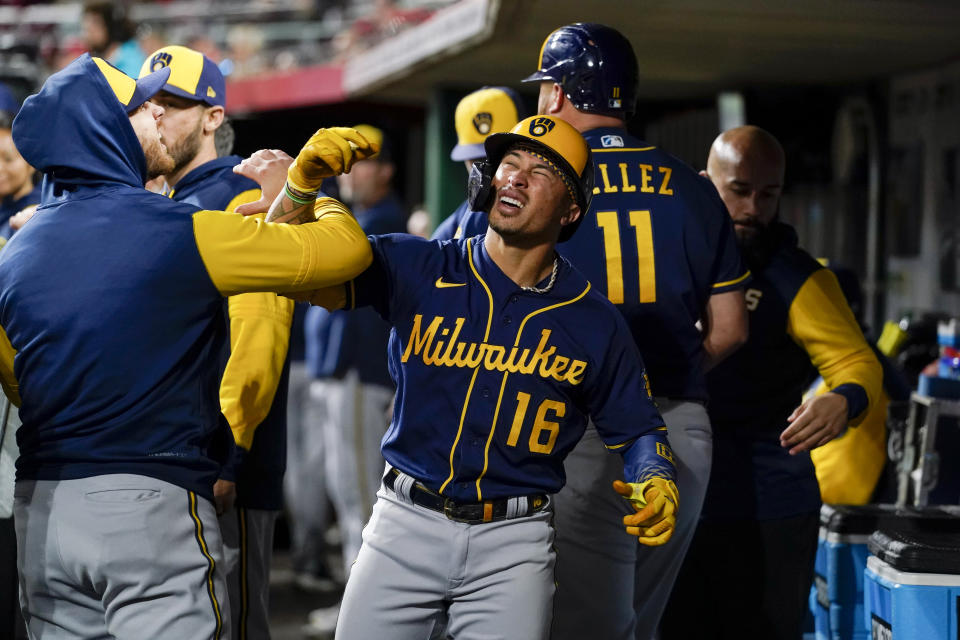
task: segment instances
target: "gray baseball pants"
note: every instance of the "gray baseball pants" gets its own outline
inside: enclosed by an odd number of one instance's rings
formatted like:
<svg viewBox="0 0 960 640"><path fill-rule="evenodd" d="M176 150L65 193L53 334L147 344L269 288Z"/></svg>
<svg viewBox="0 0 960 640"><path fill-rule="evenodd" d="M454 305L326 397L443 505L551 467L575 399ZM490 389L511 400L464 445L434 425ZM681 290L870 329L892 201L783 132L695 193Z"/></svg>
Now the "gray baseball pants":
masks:
<svg viewBox="0 0 960 640"><path fill-rule="evenodd" d="M336 635L338 639L387 638L394 640L427 640L446 625L447 633L458 640L544 639L548 636L554 587L554 564L552 514L549 509L525 517L482 524L466 524L449 520L442 514L413 504L382 486L370 520L363 532L363 544L348 581L341 606Z"/></svg>
<svg viewBox="0 0 960 640"><path fill-rule="evenodd" d="M182 488L154 478L129 474L112 474L72 480L46 481L18 481L14 490L21 603L30 639L57 640L183 640L216 640L229 637L229 613L223 576L221 539L214 504Z"/></svg>
<svg viewBox="0 0 960 640"><path fill-rule="evenodd" d="M309 574L318 573L322 568L325 549L324 536L328 526L330 503L326 481L322 423L327 419L326 401L310 398L311 379L303 362L293 362L290 368L287 419L287 459L284 477L284 500L289 518L292 560L296 571Z"/></svg>
<svg viewBox="0 0 960 640"><path fill-rule="evenodd" d="M234 507L219 517L224 550L224 564L231 612L230 637L234 640L269 640L271 636L269 626L269 579L272 556L274 527L279 511Z"/></svg>

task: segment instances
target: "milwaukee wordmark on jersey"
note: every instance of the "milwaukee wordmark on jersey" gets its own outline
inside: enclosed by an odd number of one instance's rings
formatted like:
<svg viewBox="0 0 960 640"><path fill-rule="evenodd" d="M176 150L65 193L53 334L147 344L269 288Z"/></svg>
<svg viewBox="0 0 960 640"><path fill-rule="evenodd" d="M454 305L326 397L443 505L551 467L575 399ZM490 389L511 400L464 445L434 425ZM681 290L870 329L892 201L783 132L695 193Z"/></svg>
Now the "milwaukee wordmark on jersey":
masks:
<svg viewBox="0 0 960 640"><path fill-rule="evenodd" d="M591 415L607 447L616 450L663 424L648 391L642 363L628 328L615 308L561 257L554 286L545 293L526 291L509 279L488 256L481 237L438 243L400 235L371 237L376 262L346 288L348 305L373 305L393 326L389 349L390 370L398 386L393 421L382 443L386 461L448 497L471 501L537 493L554 493L564 484L562 460L580 438Z"/></svg>

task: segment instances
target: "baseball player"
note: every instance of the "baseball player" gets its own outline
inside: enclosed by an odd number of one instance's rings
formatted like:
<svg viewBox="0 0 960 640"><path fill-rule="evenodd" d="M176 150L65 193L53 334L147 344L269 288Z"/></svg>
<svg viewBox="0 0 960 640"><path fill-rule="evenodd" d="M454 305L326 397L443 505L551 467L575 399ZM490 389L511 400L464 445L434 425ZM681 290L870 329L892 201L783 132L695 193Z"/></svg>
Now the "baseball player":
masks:
<svg viewBox="0 0 960 640"><path fill-rule="evenodd" d="M800 640L802 628L813 573L819 519L820 495L809 451L834 439L848 424L859 425L881 393L882 368L861 333L834 275L797 246L795 230L776 219L785 170L784 150L771 134L756 127L738 127L720 134L711 147L706 172L716 186L734 222L738 241L754 276L746 295L750 316L750 337L744 347L708 374L711 419L714 426L714 462L702 517L664 622L663 635L668 638L737 637ZM831 391L802 402L802 393L816 368Z"/></svg>
<svg viewBox="0 0 960 640"><path fill-rule="evenodd" d="M490 134L508 132L525 114L521 99L511 88L498 86L482 88L469 94L460 100L455 110L455 125L458 141L450 155L451 160L465 163L468 175L475 162L485 158L483 142ZM469 213L468 204L466 200L436 228L431 238L442 240L473 236L486 231L486 216L468 218L472 226L464 230L460 223L462 218Z"/></svg>
<svg viewBox="0 0 960 640"><path fill-rule="evenodd" d="M568 483L556 499L558 565L553 638L651 639L693 532L710 472L711 432L705 406L706 388L703 373L745 340L747 327L742 288L749 275L738 255L731 223L713 186L671 155L628 134L625 124L637 101L638 69L631 45L618 31L604 25L579 23L560 27L545 39L536 70L526 81L540 83L538 112L565 119L583 133L592 150L597 175L593 201L580 231L558 248L621 312L648 367L653 393L665 421L677 456L678 484L685 501L671 546L642 550L610 524L625 512L621 502L609 499L605 488L621 471L606 457L599 434L591 428L567 460Z"/></svg>
<svg viewBox="0 0 960 640"><path fill-rule="evenodd" d="M218 403L219 371L214 365L226 342L222 297L259 289L287 292L332 285L356 276L371 262L369 243L348 211L338 201L312 199L321 181L377 149L351 129L321 129L308 141L290 172L284 196L275 200L273 217L312 224L279 225L177 202L143 189L146 179L169 173L175 164L162 142L162 108L148 101L172 75L167 67L135 81L102 60L85 54L47 79L39 93L27 99L13 125L14 141L26 160L44 174L46 199L33 219L0 251L0 381L7 396L20 407L15 513L21 606L32 638L217 638L229 636L229 610L223 573L216 559L223 554L211 489L233 442ZM246 175L263 180L256 166L248 166Z"/></svg>
<svg viewBox="0 0 960 640"><path fill-rule="evenodd" d="M225 466L214 488L224 549L226 574L231 607L233 639L269 638L268 613L270 564L275 520L282 506L282 480L284 471L286 438L285 427L289 364L286 357L294 302L271 293L246 293L228 298L230 343L222 358L226 361L220 388L220 405L233 434L236 446L231 463ZM176 164L165 177L170 199L207 209L234 211L241 205L258 201L262 195L257 183L232 171L243 159L237 156L218 157L215 141L217 131L224 122L225 80L214 62L201 53L182 46L166 46L151 54L141 68L140 77L169 66L171 76L152 101L164 108L163 129L165 143Z"/></svg>
<svg viewBox="0 0 960 640"><path fill-rule="evenodd" d="M484 141L487 161L474 167L469 198L473 209L490 211L486 235L439 243L403 235L372 237L375 264L350 284L318 292L310 301L330 307L372 306L393 325L388 356L397 391L393 420L381 446L388 468L344 595L337 631L338 638L425 638L448 618L447 632L455 638L545 638L550 625L554 584L552 495L564 484L563 460L583 433L589 414L608 449L622 453L627 481L614 484L616 492L632 500L636 511L616 522L644 544L662 544L671 536L678 498L673 481L674 467L663 424L648 392L642 362L621 316L555 249L556 241L571 236L590 200L593 182L590 152L580 133L556 117L532 117L519 122L510 133L493 134Z"/></svg>

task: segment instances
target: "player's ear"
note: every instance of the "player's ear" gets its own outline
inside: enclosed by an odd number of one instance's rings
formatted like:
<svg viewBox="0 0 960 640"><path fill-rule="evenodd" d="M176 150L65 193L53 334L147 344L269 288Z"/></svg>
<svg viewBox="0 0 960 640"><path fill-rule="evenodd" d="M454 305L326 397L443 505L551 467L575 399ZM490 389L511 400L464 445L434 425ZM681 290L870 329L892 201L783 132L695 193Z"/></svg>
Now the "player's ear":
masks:
<svg viewBox="0 0 960 640"><path fill-rule="evenodd" d="M709 176L706 170L701 170L698 172L700 176L704 177L709 179Z"/></svg>
<svg viewBox="0 0 960 640"><path fill-rule="evenodd" d="M544 113L549 115L560 113L563 108L564 104L566 98L562 86L554 82L551 88L547 105L547 109Z"/></svg>
<svg viewBox="0 0 960 640"><path fill-rule="evenodd" d="M225 115L223 107L219 106L213 106L206 109L204 114L203 125L204 133L211 134L215 132L223 123Z"/></svg>
<svg viewBox="0 0 960 640"><path fill-rule="evenodd" d="M579 206L575 203L571 203L568 210L561 218L561 225L566 226L575 222L580 218L582 212Z"/></svg>

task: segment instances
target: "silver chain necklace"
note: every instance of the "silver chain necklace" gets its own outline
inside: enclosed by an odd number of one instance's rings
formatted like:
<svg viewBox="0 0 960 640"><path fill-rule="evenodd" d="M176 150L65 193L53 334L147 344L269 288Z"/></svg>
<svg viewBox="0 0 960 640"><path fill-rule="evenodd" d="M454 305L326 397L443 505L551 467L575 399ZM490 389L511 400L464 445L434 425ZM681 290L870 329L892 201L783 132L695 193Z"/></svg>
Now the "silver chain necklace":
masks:
<svg viewBox="0 0 960 640"><path fill-rule="evenodd" d="M555 254L552 272L549 280L546 286L541 288L530 286L521 286L521 290L525 291L540 294L548 293L551 290L555 283L558 272L559 264L559 256ZM481 241L482 244L485 239L484 237Z"/></svg>
<svg viewBox="0 0 960 640"><path fill-rule="evenodd" d="M559 258L555 256L552 272L549 280L545 287L540 288L529 286L522 286L522 290L534 293L541 294L547 293L551 290L555 283L558 272L559 262Z"/></svg>

